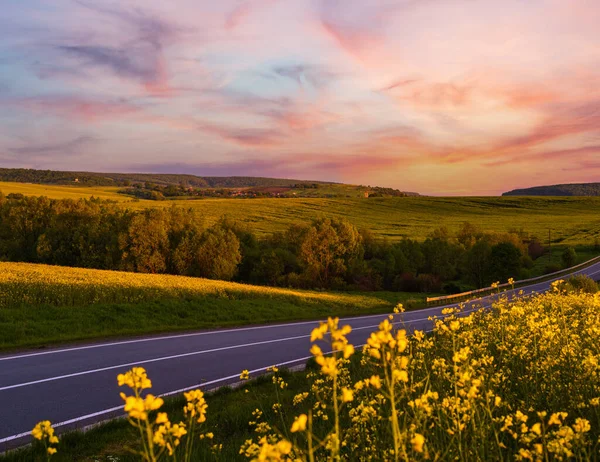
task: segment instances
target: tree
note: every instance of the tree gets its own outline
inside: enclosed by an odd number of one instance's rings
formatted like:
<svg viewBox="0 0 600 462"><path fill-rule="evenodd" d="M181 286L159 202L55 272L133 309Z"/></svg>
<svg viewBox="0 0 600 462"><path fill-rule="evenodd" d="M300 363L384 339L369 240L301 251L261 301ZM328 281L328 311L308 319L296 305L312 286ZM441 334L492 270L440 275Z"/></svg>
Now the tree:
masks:
<svg viewBox="0 0 600 462"><path fill-rule="evenodd" d="M567 247L569 248L565 249L561 256L561 260L564 268L569 268L575 265L577 260L577 255L575 249L572 247Z"/></svg>
<svg viewBox="0 0 600 462"><path fill-rule="evenodd" d="M121 237L121 247L123 251L123 268L146 273L164 273L167 269L167 262L169 255L169 225L166 213L161 210L147 210L132 217L127 232Z"/></svg>
<svg viewBox="0 0 600 462"><path fill-rule="evenodd" d="M490 280L489 272L490 272L492 248L487 240L481 239L472 246L467 253L465 259L465 272L471 281L479 288L485 287Z"/></svg>
<svg viewBox="0 0 600 462"><path fill-rule="evenodd" d="M203 277L213 279L230 280L236 275L239 263L241 262L240 243L235 234L231 230L225 229L216 224L201 234L197 233L186 236L180 243L175 252L174 259L177 270L180 274Z"/></svg>
<svg viewBox="0 0 600 462"><path fill-rule="evenodd" d="M305 276L313 283L321 287L330 287L334 281L340 282L346 275L346 270L357 258L362 257L363 250L361 236L355 227L346 220L332 219L320 219L314 221L310 227L306 229L300 241L299 258L305 269Z"/></svg>
<svg viewBox="0 0 600 462"><path fill-rule="evenodd" d="M509 278L517 276L521 268L521 251L517 246L509 242L502 242L491 247L490 259L491 259L490 273L493 280L502 282L506 282Z"/></svg>
<svg viewBox="0 0 600 462"><path fill-rule="evenodd" d="M466 249L470 249L483 235L483 233L479 227L468 222L464 222L459 230L457 234L457 239L458 243L462 245Z"/></svg>
<svg viewBox="0 0 600 462"><path fill-rule="evenodd" d="M461 248L440 237L427 238L421 247L425 260L425 264L423 265L422 272L434 275L444 280L451 280L457 275L457 264Z"/></svg>

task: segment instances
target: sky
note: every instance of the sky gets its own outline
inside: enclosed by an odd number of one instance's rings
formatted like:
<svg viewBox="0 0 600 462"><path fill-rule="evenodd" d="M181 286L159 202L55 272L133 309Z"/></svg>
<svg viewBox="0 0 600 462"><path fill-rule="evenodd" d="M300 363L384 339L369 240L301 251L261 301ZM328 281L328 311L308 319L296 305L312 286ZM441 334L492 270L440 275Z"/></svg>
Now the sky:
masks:
<svg viewBox="0 0 600 462"><path fill-rule="evenodd" d="M4 0L0 20L0 166L73 170L283 177L383 186L434 195L495 195L514 188L557 183L600 181L600 2L596 0L124 0Z"/></svg>

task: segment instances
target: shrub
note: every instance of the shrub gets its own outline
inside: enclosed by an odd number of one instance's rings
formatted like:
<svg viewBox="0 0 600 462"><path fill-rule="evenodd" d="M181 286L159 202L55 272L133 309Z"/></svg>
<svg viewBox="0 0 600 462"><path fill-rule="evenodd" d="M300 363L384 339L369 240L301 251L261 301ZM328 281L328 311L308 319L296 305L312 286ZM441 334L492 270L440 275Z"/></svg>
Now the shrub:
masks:
<svg viewBox="0 0 600 462"><path fill-rule="evenodd" d="M568 247L570 248L565 249L561 256L561 260L564 268L569 268L575 265L577 260L577 255L575 251L572 247Z"/></svg>
<svg viewBox="0 0 600 462"><path fill-rule="evenodd" d="M576 275L571 277L560 285L560 288L568 293L576 292L574 293L580 292L592 294L598 292L599 288L597 283L592 279L586 275Z"/></svg>

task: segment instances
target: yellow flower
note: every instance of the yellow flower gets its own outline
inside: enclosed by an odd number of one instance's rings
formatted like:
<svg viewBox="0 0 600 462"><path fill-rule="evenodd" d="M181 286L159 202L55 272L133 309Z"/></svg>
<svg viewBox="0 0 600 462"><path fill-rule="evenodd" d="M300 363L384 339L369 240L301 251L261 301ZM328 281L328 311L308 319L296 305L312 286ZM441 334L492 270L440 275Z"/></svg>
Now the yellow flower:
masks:
<svg viewBox="0 0 600 462"><path fill-rule="evenodd" d="M381 387L381 381L379 376L377 375L373 375L370 379L366 379L370 382L367 384L373 387L373 388L380 389Z"/></svg>
<svg viewBox="0 0 600 462"><path fill-rule="evenodd" d="M117 377L118 385L121 386L125 385L133 389L142 390L151 388L152 384L150 380L147 376L146 370L141 367L133 367L132 369L124 374L119 374Z"/></svg>
<svg viewBox="0 0 600 462"><path fill-rule="evenodd" d="M57 449L52 447L48 447L47 450L48 455L52 455L56 453L57 451Z"/></svg>
<svg viewBox="0 0 600 462"><path fill-rule="evenodd" d="M558 413L553 413L550 418L548 422L548 426L555 425L559 425L559 427L562 423L561 419L564 419L567 415L567 413L560 412Z"/></svg>
<svg viewBox="0 0 600 462"><path fill-rule="evenodd" d="M292 433L305 431L307 422L308 419L306 414L301 414L301 415L297 417L292 425L291 430Z"/></svg>
<svg viewBox="0 0 600 462"><path fill-rule="evenodd" d="M351 402L354 398L352 390L348 389L350 388L343 387L342 390L342 394L341 398L343 402Z"/></svg>
<svg viewBox="0 0 600 462"><path fill-rule="evenodd" d="M153 411L158 409L164 404L164 400L162 398L158 398L151 394L148 394L145 399L144 402L144 406L145 410L149 411Z"/></svg>
<svg viewBox="0 0 600 462"><path fill-rule="evenodd" d="M574 425L573 426L573 430L577 433L585 433L590 431L591 427L589 421L585 419L579 418L577 418Z"/></svg>
<svg viewBox="0 0 600 462"><path fill-rule="evenodd" d="M425 438L422 434L416 433L411 440L412 447L415 452L419 452L419 453L423 452L423 447L425 442Z"/></svg>
<svg viewBox="0 0 600 462"><path fill-rule="evenodd" d="M239 378L242 380L248 380L249 378L249 371L247 370L243 370Z"/></svg>
<svg viewBox="0 0 600 462"><path fill-rule="evenodd" d="M408 382L408 375L406 371L402 370L394 369L392 373L392 375L394 382Z"/></svg>
<svg viewBox="0 0 600 462"><path fill-rule="evenodd" d="M310 341L312 342L323 339L324 336L327 331L329 325L325 323L321 323L319 327L315 328L311 333L311 337Z"/></svg>
<svg viewBox="0 0 600 462"><path fill-rule="evenodd" d="M393 311L397 314L405 311L402 303L398 303L395 307Z"/></svg>
<svg viewBox="0 0 600 462"><path fill-rule="evenodd" d="M346 360L347 359L355 352L354 346L350 344L349 344L345 346L343 350L343 356Z"/></svg>
<svg viewBox="0 0 600 462"><path fill-rule="evenodd" d="M156 423L157 424L163 424L169 421L167 413L161 412L157 414Z"/></svg>

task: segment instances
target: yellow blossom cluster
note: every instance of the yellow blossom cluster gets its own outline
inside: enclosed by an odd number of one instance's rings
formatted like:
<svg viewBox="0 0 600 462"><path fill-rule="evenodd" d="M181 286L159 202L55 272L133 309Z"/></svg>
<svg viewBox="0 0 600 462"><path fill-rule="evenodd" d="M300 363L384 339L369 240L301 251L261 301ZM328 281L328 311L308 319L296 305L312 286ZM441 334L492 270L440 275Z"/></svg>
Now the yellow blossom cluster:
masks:
<svg viewBox="0 0 600 462"><path fill-rule="evenodd" d="M57 449L53 445L58 444L60 439L55 435L55 431L50 421L46 420L40 422L36 424L31 433L36 440L41 441L44 446L47 458L49 458L57 452Z"/></svg>

